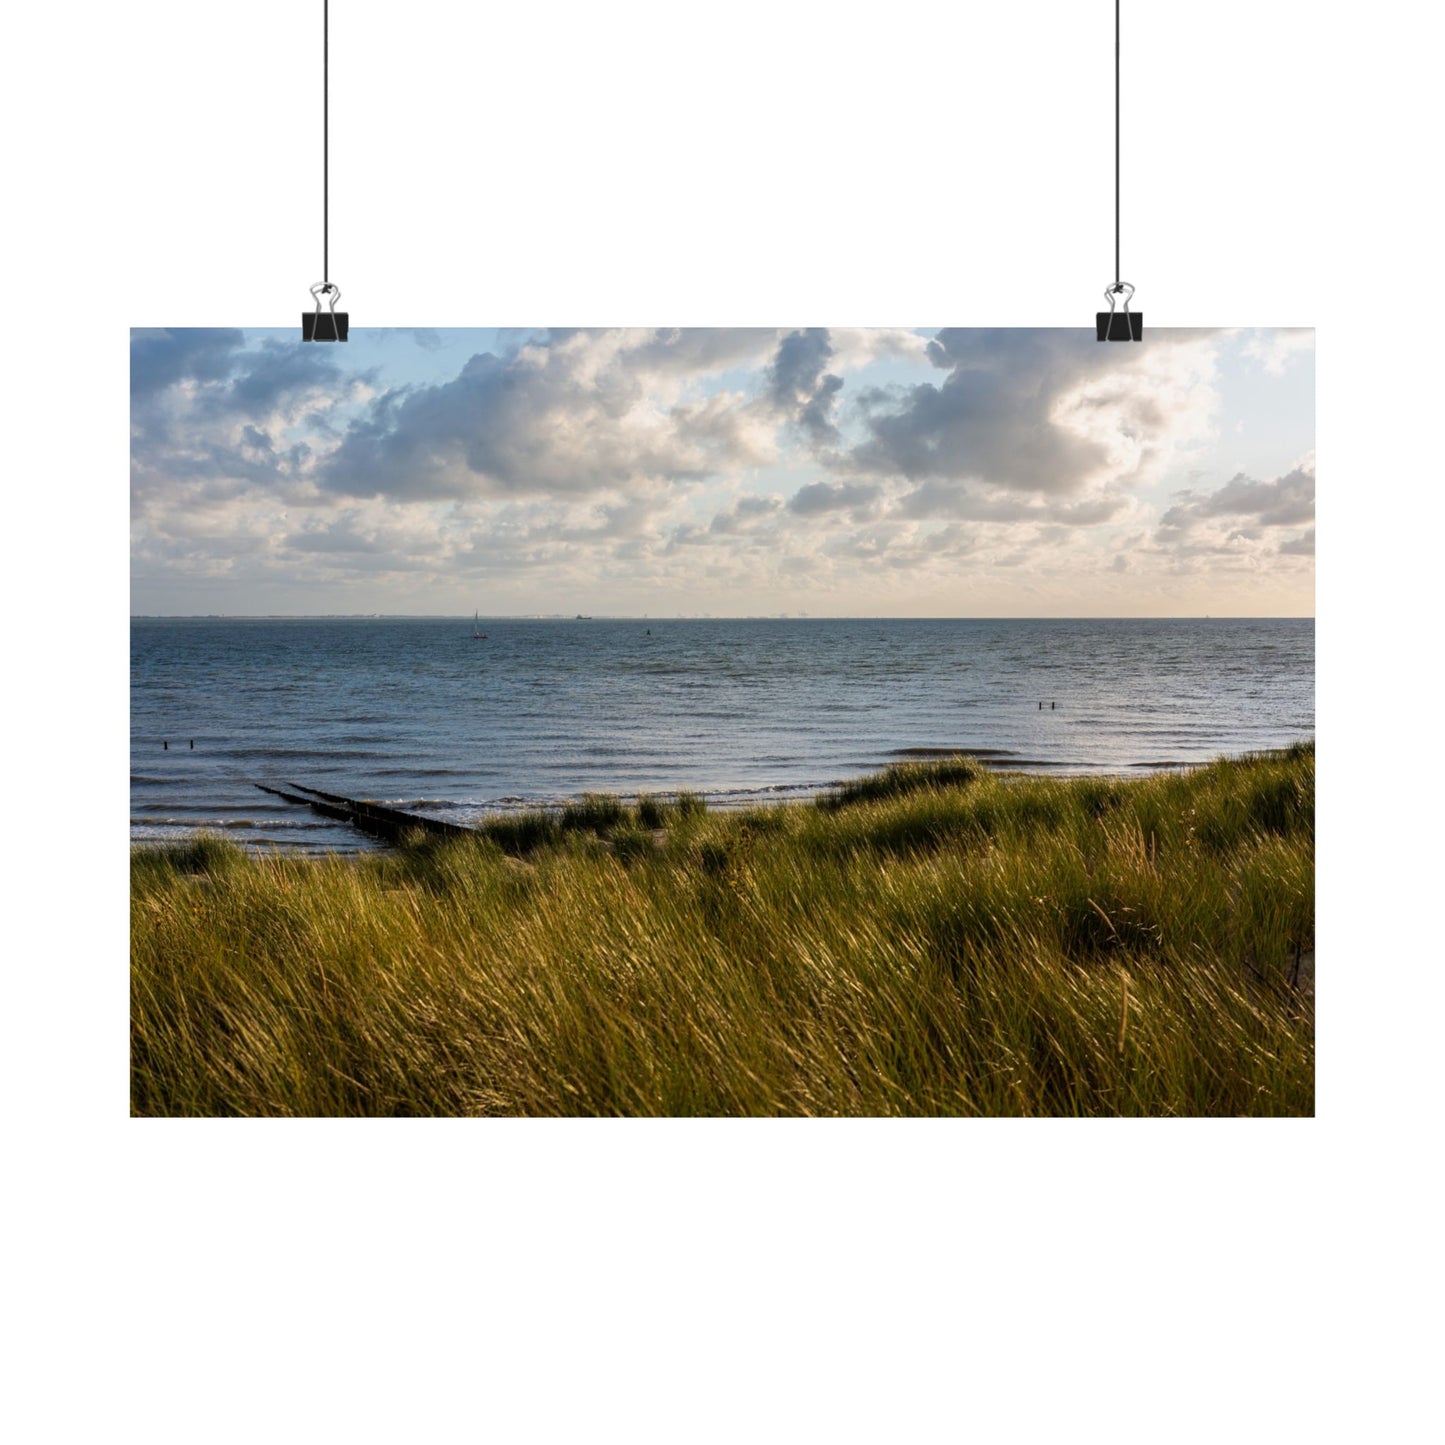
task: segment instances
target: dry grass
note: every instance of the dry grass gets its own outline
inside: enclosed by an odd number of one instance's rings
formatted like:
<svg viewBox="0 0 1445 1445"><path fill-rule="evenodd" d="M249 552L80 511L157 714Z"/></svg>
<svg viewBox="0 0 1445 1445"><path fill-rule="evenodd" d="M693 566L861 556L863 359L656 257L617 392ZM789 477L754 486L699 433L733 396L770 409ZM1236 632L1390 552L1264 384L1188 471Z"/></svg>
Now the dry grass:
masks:
<svg viewBox="0 0 1445 1445"><path fill-rule="evenodd" d="M1281 755L1225 761L1189 774L1129 780L1047 780L993 776L955 760L908 767L824 803L713 816L693 801L631 809L595 797L549 823L508 821L474 842L414 842L396 854L355 859L249 856L217 841L135 852L132 864L132 1107L135 1114L280 1115L507 1114L1151 1114L1155 1116L1313 1113L1313 992L1292 982L1296 950L1313 950L1314 749L1306 744Z"/></svg>

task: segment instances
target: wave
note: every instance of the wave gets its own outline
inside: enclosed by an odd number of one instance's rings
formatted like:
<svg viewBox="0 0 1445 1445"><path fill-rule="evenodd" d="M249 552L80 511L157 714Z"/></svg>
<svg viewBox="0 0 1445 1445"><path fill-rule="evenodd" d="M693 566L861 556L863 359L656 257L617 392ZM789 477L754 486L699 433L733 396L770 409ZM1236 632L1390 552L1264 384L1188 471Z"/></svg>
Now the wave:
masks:
<svg viewBox="0 0 1445 1445"><path fill-rule="evenodd" d="M238 823L234 837L314 841L344 836L346 824L314 821L308 810L256 792L253 781L309 785L456 820L560 804L586 790L667 795L690 788L719 808L799 798L893 762L971 752L985 765L1041 773L1143 773L1282 744L1314 731L1313 622L1242 621L763 621L494 623L509 643L489 649L481 677L447 620L333 620L132 624L132 816L151 829ZM174 735L196 729L195 753Z"/></svg>
<svg viewBox="0 0 1445 1445"><path fill-rule="evenodd" d="M302 760L317 759L328 761L343 760L350 761L371 761L395 756L399 750L394 747L390 749L369 749L324 747L279 747L272 745L240 746L226 749L226 758L249 759Z"/></svg>
<svg viewBox="0 0 1445 1445"><path fill-rule="evenodd" d="M1016 753L1007 749L973 747L962 745L947 747L933 747L927 746L898 748L890 750L888 756L920 758L937 758L950 757L962 754L978 758L997 757L1015 757Z"/></svg>
<svg viewBox="0 0 1445 1445"><path fill-rule="evenodd" d="M338 823L318 819L253 819L228 817L199 819L163 818L131 819L131 833L170 830L187 832L216 830L250 830L307 831L337 829Z"/></svg>

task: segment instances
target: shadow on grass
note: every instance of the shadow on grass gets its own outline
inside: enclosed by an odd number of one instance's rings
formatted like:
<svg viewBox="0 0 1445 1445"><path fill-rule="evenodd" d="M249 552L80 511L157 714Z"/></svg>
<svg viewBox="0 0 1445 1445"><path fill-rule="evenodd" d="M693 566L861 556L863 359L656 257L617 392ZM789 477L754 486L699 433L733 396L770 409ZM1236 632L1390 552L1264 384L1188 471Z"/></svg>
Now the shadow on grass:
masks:
<svg viewBox="0 0 1445 1445"><path fill-rule="evenodd" d="M853 803L895 799L919 792L930 792L974 783L985 775L985 768L973 758L962 755L953 758L927 762L908 762L890 765L881 772L843 783L836 791L817 798L817 807L832 812Z"/></svg>

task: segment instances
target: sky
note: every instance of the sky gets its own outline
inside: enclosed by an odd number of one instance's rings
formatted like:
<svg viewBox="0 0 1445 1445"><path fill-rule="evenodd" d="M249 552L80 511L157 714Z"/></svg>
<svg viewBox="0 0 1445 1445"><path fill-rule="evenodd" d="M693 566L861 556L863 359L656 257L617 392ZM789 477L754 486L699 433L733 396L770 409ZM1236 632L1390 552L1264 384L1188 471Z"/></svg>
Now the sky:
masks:
<svg viewBox="0 0 1445 1445"><path fill-rule="evenodd" d="M1314 614L1314 332L1307 330L1148 330L1141 344L1098 344L1091 329L354 329L347 344L302 344L295 330L143 329L131 333L132 614L260 614L994 616L1301 616Z"/></svg>

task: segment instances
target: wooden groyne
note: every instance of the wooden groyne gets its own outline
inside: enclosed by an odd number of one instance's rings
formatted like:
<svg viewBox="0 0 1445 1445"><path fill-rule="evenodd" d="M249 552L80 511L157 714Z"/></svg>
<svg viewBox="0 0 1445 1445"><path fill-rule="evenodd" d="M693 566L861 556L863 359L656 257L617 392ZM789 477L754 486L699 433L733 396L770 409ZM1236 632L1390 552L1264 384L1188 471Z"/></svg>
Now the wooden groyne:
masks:
<svg viewBox="0 0 1445 1445"><path fill-rule="evenodd" d="M372 801L352 799L288 782L283 788L257 783L259 789L290 803L306 806L322 816L350 823L360 831L392 843L398 842L406 833L421 830L431 835L447 837L475 836L475 829L398 809Z"/></svg>

